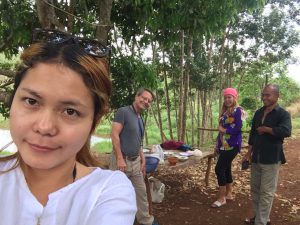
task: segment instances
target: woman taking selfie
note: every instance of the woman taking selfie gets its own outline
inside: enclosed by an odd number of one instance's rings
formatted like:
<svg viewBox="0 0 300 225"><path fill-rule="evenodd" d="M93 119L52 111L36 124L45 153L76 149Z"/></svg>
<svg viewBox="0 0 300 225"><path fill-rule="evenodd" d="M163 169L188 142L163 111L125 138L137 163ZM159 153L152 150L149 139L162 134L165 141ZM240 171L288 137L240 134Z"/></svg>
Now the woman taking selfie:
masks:
<svg viewBox="0 0 300 225"><path fill-rule="evenodd" d="M241 147L242 139L241 131L242 127L242 118L245 114L242 108L238 106L237 99L238 95L236 90L233 88L226 88L223 92L224 100L219 121L219 132L218 136L215 150L217 154L219 154L218 160L215 169L219 186L218 197L217 199L211 206L215 208L220 207L226 204L226 200L233 200L232 189L232 182L233 182L231 169L231 165L233 160L240 151Z"/></svg>
<svg viewBox="0 0 300 225"><path fill-rule="evenodd" d="M21 58L22 64L16 74L10 109L10 130L12 138L17 148L17 152L13 155L0 158L0 202L5 203L5 207L0 210L0 225L20 224L25 225L109 225L122 224L126 225L133 224L136 211L135 193L131 183L123 173L100 169L97 161L90 152L90 137L103 116L108 110L108 102L111 92L111 83L109 77L106 57L109 51L106 46L97 41L86 39L80 39L65 33L52 30L36 29L33 35L33 44L23 52Z"/></svg>

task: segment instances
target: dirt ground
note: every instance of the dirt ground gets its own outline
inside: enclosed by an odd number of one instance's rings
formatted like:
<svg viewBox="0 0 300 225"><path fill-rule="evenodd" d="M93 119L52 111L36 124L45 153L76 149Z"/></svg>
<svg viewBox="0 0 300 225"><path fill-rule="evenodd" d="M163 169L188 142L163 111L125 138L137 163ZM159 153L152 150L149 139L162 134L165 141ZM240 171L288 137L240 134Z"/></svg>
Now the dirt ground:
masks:
<svg viewBox="0 0 300 225"><path fill-rule="evenodd" d="M217 186L216 177L214 173L215 162L213 163L210 178L210 185L205 188L204 177L206 166L206 160L203 161L203 165L191 167L166 173L159 172L154 176L161 180L166 186L165 197L162 203L154 203L153 206L154 215L160 225L240 225L244 224L244 219L251 214L250 188L249 181L249 170L241 171L240 166L241 154L235 160L233 165L234 183L234 191L235 199L220 208L210 208L211 203L216 200ZM300 225L300 153L299 149L300 143L300 131L298 134L286 140L285 145L285 150L287 161L281 168L277 191L270 218L273 225Z"/></svg>

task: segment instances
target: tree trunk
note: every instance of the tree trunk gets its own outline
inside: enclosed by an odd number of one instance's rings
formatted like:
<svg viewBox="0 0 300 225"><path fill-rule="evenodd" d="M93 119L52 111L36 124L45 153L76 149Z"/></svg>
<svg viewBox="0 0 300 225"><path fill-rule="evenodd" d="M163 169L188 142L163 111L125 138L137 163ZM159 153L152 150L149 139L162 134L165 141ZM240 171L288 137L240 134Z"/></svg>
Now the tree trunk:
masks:
<svg viewBox="0 0 300 225"><path fill-rule="evenodd" d="M67 7L68 9L69 14L67 16L68 19L67 24L68 29L72 34L74 22L74 15L73 17L74 13L75 5L75 0L69 0L69 6Z"/></svg>
<svg viewBox="0 0 300 225"><path fill-rule="evenodd" d="M171 106L170 102L169 91L167 79L167 72L165 66L162 68L164 68L163 75L164 73L164 82L165 88L166 104L167 115L168 127L170 135L170 139L173 140L173 134L171 118ZM163 49L163 64L165 65L165 52Z"/></svg>
<svg viewBox="0 0 300 225"><path fill-rule="evenodd" d="M157 127L161 126L159 124L158 118L157 120L156 114L153 109L152 106L150 109L154 119L157 125ZM161 130L162 140L167 140L167 138L164 132L162 131L164 130Z"/></svg>
<svg viewBox="0 0 300 225"><path fill-rule="evenodd" d="M163 134L162 121L160 105L160 96L158 92L156 90L156 112L158 117L158 121L157 121L160 133L161 138L161 142L163 142L164 138ZM152 64L155 65L157 61L156 57L157 55L157 48L155 42L151 42L152 52ZM159 73L159 71L158 70L157 73L157 77Z"/></svg>
<svg viewBox="0 0 300 225"><path fill-rule="evenodd" d="M229 33L229 28L225 34L224 34L222 43L219 56L218 68L219 74L219 88L220 92L219 93L219 112L221 111L222 103L223 102L222 97L221 91L222 91L224 87L223 88L223 83L224 67L224 59L225 45L228 33Z"/></svg>
<svg viewBox="0 0 300 225"><path fill-rule="evenodd" d="M245 71L244 68L240 74L240 78L238 82L237 89L238 93L240 91L240 87L244 76L245 75Z"/></svg>
<svg viewBox="0 0 300 225"><path fill-rule="evenodd" d="M53 29L54 28L63 31L65 31L64 25L59 22L58 17L56 14L54 6L55 6L53 0L36 0L37 12L38 18L42 28L49 28Z"/></svg>
<svg viewBox="0 0 300 225"><path fill-rule="evenodd" d="M163 142L165 139L163 135L162 120L161 114L160 103L159 105L160 99L159 100L160 96L159 95L156 91L156 109L158 110L156 110L158 118L158 125L160 133L161 138L161 142Z"/></svg>
<svg viewBox="0 0 300 225"><path fill-rule="evenodd" d="M265 82L264 86L266 86L268 84L269 80L269 75L267 73L265 76Z"/></svg>
<svg viewBox="0 0 300 225"><path fill-rule="evenodd" d="M194 120L195 120L194 116L194 113L193 100L191 95L190 94L188 99L190 104L189 103L190 107L190 111L191 125L191 129L190 133L191 139L191 145L194 146L194 123L195 125Z"/></svg>
<svg viewBox="0 0 300 225"><path fill-rule="evenodd" d="M144 132L144 140L143 141L147 147L149 144L148 136L147 129L148 115L148 113L147 113L144 118L144 123L145 127Z"/></svg>
<svg viewBox="0 0 300 225"><path fill-rule="evenodd" d="M184 31L181 31L181 57L180 64L181 68L180 83L179 104L179 110L177 130L177 136L179 140L182 140L182 137L184 140L183 127L183 117L184 99L184 93L183 89L184 85L184 81L185 77L183 76L185 75L184 70Z"/></svg>
<svg viewBox="0 0 300 225"><path fill-rule="evenodd" d="M178 125L179 121L178 123L179 113L178 100L177 96L179 96L179 93L178 93L176 88L173 88L173 95L174 105L175 117L176 131L177 129L176 135L177 139L179 138ZM172 77L173 81L175 81L175 78L174 73Z"/></svg>
<svg viewBox="0 0 300 225"><path fill-rule="evenodd" d="M198 117L197 122L197 146L200 147L200 142L201 138L200 133L200 129L199 129L201 124L200 123L201 120L200 119L201 106L200 99L200 92L201 91L197 90L197 119Z"/></svg>
<svg viewBox="0 0 300 225"><path fill-rule="evenodd" d="M111 25L111 14L112 4L113 0L97 0L97 4L99 8L99 23L97 26L96 33L96 37L97 39L102 41L106 44L108 44L108 34L112 26Z"/></svg>
<svg viewBox="0 0 300 225"><path fill-rule="evenodd" d="M213 129L213 120L212 107L213 98L212 91L210 91L209 94L208 107L207 112L208 110L208 121L211 129L212 127ZM213 132L209 132L208 134L208 138L212 140L213 140Z"/></svg>
<svg viewBox="0 0 300 225"><path fill-rule="evenodd" d="M181 126L182 124L181 131L180 140L184 142L185 141L186 127L187 109L187 103L189 90L190 72L190 66L187 62L185 65L185 67L183 81L183 95L181 109L182 109L181 116ZM189 39L188 46L188 50L187 59L190 60L192 51L192 46L193 40L191 36Z"/></svg>
<svg viewBox="0 0 300 225"><path fill-rule="evenodd" d="M207 113L207 90L206 92L205 90L201 92L201 96L200 100L201 98L202 114L202 127L205 128L207 123L207 115L206 117ZM201 147L204 143L204 141L205 135L204 130L201 130L200 135L200 145Z"/></svg>

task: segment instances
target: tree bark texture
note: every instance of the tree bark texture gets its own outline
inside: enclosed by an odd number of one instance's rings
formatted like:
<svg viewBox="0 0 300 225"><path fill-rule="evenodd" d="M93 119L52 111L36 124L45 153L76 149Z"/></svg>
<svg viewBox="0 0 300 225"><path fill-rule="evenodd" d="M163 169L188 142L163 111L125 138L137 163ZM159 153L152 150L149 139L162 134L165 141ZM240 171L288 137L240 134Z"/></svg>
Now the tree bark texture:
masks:
<svg viewBox="0 0 300 225"><path fill-rule="evenodd" d="M222 91L224 87L223 79L224 75L224 57L225 45L227 37L229 30L224 34L222 44L220 50L218 66L219 78L219 91L220 89L219 98L219 112L221 111L222 103L223 102L222 97Z"/></svg>
<svg viewBox="0 0 300 225"><path fill-rule="evenodd" d="M202 114L202 127L206 127L207 123L207 119L206 115L207 111L207 91L203 90L205 91L201 91L201 96L200 100L201 98ZM203 145L205 136L205 132L202 130L201 129L200 136L200 146Z"/></svg>
<svg viewBox="0 0 300 225"><path fill-rule="evenodd" d="M167 117L168 127L170 135L170 139L173 140L173 132L172 128L171 113L171 106L169 94L169 90L167 78L167 72L165 66L164 66L163 70L164 80L164 86L166 101ZM163 64L165 65L165 51L163 51Z"/></svg>
<svg viewBox="0 0 300 225"><path fill-rule="evenodd" d="M69 0L69 7L68 5L67 9L70 14L67 15L67 19L68 19L67 23L68 31L70 31L72 34L74 21L74 16L71 15L74 15L75 4L75 0Z"/></svg>
<svg viewBox="0 0 300 225"><path fill-rule="evenodd" d="M181 58L180 62L181 70L179 84L180 84L179 95L179 110L178 117L177 134L178 140L182 140L183 142L182 137L184 140L184 135L182 131L183 127L183 118L184 100L184 93L183 89L184 85L184 78L185 80L184 74L185 76L184 69L184 31L181 31Z"/></svg>
<svg viewBox="0 0 300 225"><path fill-rule="evenodd" d="M96 38L101 41L102 41L106 44L108 44L108 34L112 26L111 23L111 14L112 4L113 0L98 0L97 2L99 9L99 23L96 30Z"/></svg>
<svg viewBox="0 0 300 225"><path fill-rule="evenodd" d="M194 145L194 135L195 121L194 108L193 104L194 102L192 97L190 93L188 96L189 110L190 114L188 118L190 118L191 128L190 132L185 132L188 133L187 137L189 136L192 138L186 143L190 143L193 147Z"/></svg>
<svg viewBox="0 0 300 225"><path fill-rule="evenodd" d="M47 29L54 28L62 31L66 30L64 28L64 25L59 22L57 18L59 17L56 14L54 6L54 1L52 0L36 0L36 2L38 18L42 28L49 28Z"/></svg>
<svg viewBox="0 0 300 225"><path fill-rule="evenodd" d="M197 97L197 119L198 117L197 122L197 127L200 127L201 124L200 123L201 119L200 121L201 116L200 118L201 112L200 114L201 110L201 106L200 95L200 90L197 90L197 95L196 93ZM197 145L199 148L200 144L201 135L200 137L200 131L201 130L197 129Z"/></svg>
<svg viewBox="0 0 300 225"><path fill-rule="evenodd" d="M156 110L157 108L156 112L158 117L158 126L160 131L161 141L162 142L164 141L163 130L162 126L162 122L161 111L159 101L160 103L160 99L159 99L160 97L156 91Z"/></svg>

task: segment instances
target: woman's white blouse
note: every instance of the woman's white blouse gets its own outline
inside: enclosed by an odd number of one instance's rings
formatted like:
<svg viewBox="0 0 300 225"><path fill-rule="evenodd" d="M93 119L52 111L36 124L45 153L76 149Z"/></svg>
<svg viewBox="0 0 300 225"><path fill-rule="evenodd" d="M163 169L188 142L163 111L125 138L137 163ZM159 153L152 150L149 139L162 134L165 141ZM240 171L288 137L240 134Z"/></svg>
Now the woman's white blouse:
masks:
<svg viewBox="0 0 300 225"><path fill-rule="evenodd" d="M38 221L42 225L132 225L134 221L136 210L136 200L134 188L129 180L124 173L117 171L103 170L98 168L88 175L65 187L49 195L49 199L46 206L41 205L29 190L22 171L19 166L17 168L6 173L0 174L0 201L1 205L0 214L0 225L37 225ZM0 171L3 171L11 167L15 160L11 160L7 162L0 162Z"/></svg>

